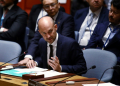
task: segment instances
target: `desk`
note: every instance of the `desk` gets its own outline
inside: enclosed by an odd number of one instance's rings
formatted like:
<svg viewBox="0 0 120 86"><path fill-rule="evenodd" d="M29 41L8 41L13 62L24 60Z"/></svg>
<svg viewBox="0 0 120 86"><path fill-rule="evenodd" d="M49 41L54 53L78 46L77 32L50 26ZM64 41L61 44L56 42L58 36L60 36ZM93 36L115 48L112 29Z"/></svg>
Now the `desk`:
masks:
<svg viewBox="0 0 120 86"><path fill-rule="evenodd" d="M1 74L0 85L1 86L28 86L28 84L24 84L22 84L26 82L27 83L28 83L28 80L25 80L20 77L13 76ZM55 81L59 81L64 79L68 77L65 77L63 78L54 79L50 80L40 81L40 83L44 84L47 82ZM77 76L74 76L68 79L69 80L82 79L88 79L88 78L76 75ZM87 83L94 83L98 82L98 80L94 81L96 80L92 81L87 81L79 82L83 84L84 82L84 84ZM12 80L7 80L3 78L7 78ZM60 84L58 85L61 86L62 86L63 83L62 83ZM0 62L0 66L2 64L4 64ZM5 64L8 65L10 64ZM78 85L81 86L83 85ZM50 86L49 84L48 86ZM46 84L46 85L47 85L48 84ZM72 85L71 84L71 86L72 86Z"/></svg>

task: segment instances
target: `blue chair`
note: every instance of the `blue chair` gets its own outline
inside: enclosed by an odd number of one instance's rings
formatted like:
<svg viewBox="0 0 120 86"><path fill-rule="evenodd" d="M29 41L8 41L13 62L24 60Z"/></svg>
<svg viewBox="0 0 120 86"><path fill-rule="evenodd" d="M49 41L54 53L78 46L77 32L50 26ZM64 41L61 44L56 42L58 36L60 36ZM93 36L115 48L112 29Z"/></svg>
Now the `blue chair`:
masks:
<svg viewBox="0 0 120 86"><path fill-rule="evenodd" d="M95 78L100 79L100 78L105 70L112 67L116 65L117 61L117 57L111 52L103 50L95 49L85 49L87 50L83 50L83 54L86 61L87 67L88 68L89 68L94 65L96 65L96 68L94 69L90 69L92 70L87 71L87 73L82 75L82 76L90 78ZM112 69L108 69L110 70L107 70L101 80L102 81L107 82L111 80L113 73L114 70Z"/></svg>
<svg viewBox="0 0 120 86"><path fill-rule="evenodd" d="M75 39L78 43L79 36L79 32L78 31L74 31L75 37Z"/></svg>
<svg viewBox="0 0 120 86"><path fill-rule="evenodd" d="M26 27L24 38L25 50L28 48L28 44L29 34L29 29L30 28Z"/></svg>
<svg viewBox="0 0 120 86"><path fill-rule="evenodd" d="M7 41L0 40L0 62L6 62L20 55L21 54L21 50L22 50L20 45L19 44L15 42ZM17 58L15 59L8 63L10 63L14 64L18 63L19 58Z"/></svg>

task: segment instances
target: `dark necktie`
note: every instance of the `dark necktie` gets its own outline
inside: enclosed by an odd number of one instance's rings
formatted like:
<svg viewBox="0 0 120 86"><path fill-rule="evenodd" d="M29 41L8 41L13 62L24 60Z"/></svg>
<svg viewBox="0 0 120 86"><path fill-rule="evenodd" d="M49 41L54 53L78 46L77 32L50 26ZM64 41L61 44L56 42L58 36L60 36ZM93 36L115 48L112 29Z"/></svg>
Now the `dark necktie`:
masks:
<svg viewBox="0 0 120 86"><path fill-rule="evenodd" d="M49 58L50 60L52 56L53 58L53 46L51 45L49 45L50 49L50 54ZM48 65L48 69L53 69L49 66L51 65Z"/></svg>

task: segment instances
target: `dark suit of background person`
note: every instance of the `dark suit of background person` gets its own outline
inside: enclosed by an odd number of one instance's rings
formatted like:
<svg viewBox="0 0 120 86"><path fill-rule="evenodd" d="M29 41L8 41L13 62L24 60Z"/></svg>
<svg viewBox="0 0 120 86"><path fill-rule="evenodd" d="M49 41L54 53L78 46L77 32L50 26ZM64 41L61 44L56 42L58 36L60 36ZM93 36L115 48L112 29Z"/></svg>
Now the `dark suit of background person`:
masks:
<svg viewBox="0 0 120 86"><path fill-rule="evenodd" d="M27 21L27 13L24 11L19 7L15 5L7 12L7 13L3 21L3 27L8 29L9 30L5 32L1 32L0 35L0 40L4 40L17 42L21 45L23 50L24 50L24 45L23 40L24 34L23 36L24 33ZM3 13L3 9L4 8L0 7L0 19L2 17Z"/></svg>
<svg viewBox="0 0 120 86"><path fill-rule="evenodd" d="M86 47L86 49L89 48L95 48L102 49L102 48L104 44L102 40L102 39L105 34L105 33L107 30L109 23L110 22L106 22L99 24L95 29L93 35L92 35L88 44ZM104 49L105 50L112 52L117 56L118 63L116 64L120 65L120 28L119 26L119 30L109 42ZM120 77L117 73L117 76L115 73L114 81L117 77L117 81L119 82L115 83L117 82L114 83L117 84L119 83L119 86L120 84L119 80L120 82Z"/></svg>
<svg viewBox="0 0 120 86"><path fill-rule="evenodd" d="M28 26L30 30L29 35L29 40L30 38L29 42L34 36L36 26L36 22L40 12L43 7L43 5L41 4L36 4L38 5L34 5L31 10L29 17L27 26ZM65 9L62 7L61 6L59 10L65 12Z"/></svg>
<svg viewBox="0 0 120 86"><path fill-rule="evenodd" d="M60 64L62 68L62 72L74 73L78 73L87 69L86 67L86 63L79 45L74 39L58 34L57 48L56 55L58 57ZM40 57L35 58L35 60L38 64L39 67L48 68L47 59L47 43L42 37L39 41L39 45L38 43L40 52Z"/></svg>
<svg viewBox="0 0 120 86"><path fill-rule="evenodd" d="M81 26L85 19L89 11L89 8L83 8L85 9L78 10L75 15L74 17L75 27L75 31L79 31ZM97 24L107 21L108 21L108 14L109 12L107 8L103 7L101 11L99 16L98 23Z"/></svg>
<svg viewBox="0 0 120 86"><path fill-rule="evenodd" d="M69 37L74 38L74 20L72 16L65 13L66 12L59 11L59 13L56 19L55 24L57 24L58 27L57 32L65 36ZM26 54L31 55L34 57L35 57L35 53L38 47L38 42L41 37L42 39L42 37L39 33L39 31L36 31L34 37L31 41L31 43L28 49L28 53Z"/></svg>
<svg viewBox="0 0 120 86"><path fill-rule="evenodd" d="M74 16L77 10L83 9L84 8L89 7L89 4L84 0L72 0L71 3L71 15Z"/></svg>
<svg viewBox="0 0 120 86"><path fill-rule="evenodd" d="M104 44L102 40L102 39L105 34L105 32L106 32L109 25L109 22L106 22L99 24L95 29L92 36L91 37L91 38L87 46L85 47L88 48L98 48L102 49L102 48ZM109 42L104 49L105 50L107 50L113 52L118 58L118 62L120 62L120 29Z"/></svg>

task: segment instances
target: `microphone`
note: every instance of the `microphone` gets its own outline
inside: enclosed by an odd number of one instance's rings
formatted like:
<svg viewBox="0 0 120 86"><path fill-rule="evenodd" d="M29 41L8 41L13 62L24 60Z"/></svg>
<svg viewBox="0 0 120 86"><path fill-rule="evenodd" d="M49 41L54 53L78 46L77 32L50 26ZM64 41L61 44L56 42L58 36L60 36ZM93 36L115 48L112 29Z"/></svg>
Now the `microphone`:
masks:
<svg viewBox="0 0 120 86"><path fill-rule="evenodd" d="M93 66L86 70L76 74L76 75L69 76L69 77L62 80L58 82L53 85L54 86L59 83L72 77L83 73L91 69L95 69L96 67L94 64Z"/></svg>
<svg viewBox="0 0 120 86"><path fill-rule="evenodd" d="M22 56L28 52L26 51L20 55L19 56L12 59L8 61L1 65L0 66L0 67L6 64L7 63L8 63L13 60Z"/></svg>
<svg viewBox="0 0 120 86"><path fill-rule="evenodd" d="M98 86L98 85L100 82L105 72L110 69L114 69L118 72L119 75L120 73L120 66L118 65L114 66L110 68L107 68L103 73L98 82L97 86ZM118 70L116 70L116 69L117 69Z"/></svg>
<svg viewBox="0 0 120 86"><path fill-rule="evenodd" d="M120 75L120 65L117 65L112 68L116 70L115 71Z"/></svg>
<svg viewBox="0 0 120 86"><path fill-rule="evenodd" d="M26 51L20 55L19 56L12 59L6 62L1 65L0 66L0 71L1 71L1 67L7 63L8 63L13 60L22 56L28 52ZM14 67L9 66L8 68L12 69ZM0 74L0 80L1 78L1 73ZM5 67L4 69L6 69Z"/></svg>

